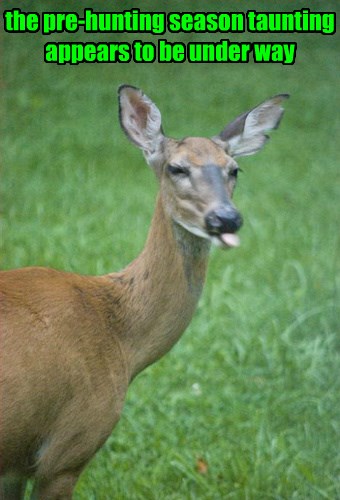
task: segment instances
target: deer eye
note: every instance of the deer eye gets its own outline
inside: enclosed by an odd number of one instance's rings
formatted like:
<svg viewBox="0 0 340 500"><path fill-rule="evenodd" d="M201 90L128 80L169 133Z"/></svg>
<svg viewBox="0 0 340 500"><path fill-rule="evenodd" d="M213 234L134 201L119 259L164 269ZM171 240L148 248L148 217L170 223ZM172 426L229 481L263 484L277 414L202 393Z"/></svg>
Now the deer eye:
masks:
<svg viewBox="0 0 340 500"><path fill-rule="evenodd" d="M239 167L236 167L231 170L229 174L231 178L237 179L238 175L238 173L242 171Z"/></svg>
<svg viewBox="0 0 340 500"><path fill-rule="evenodd" d="M167 168L169 173L174 176L181 176L186 177L190 175L189 170L187 167L183 167L171 165L167 165L169 166Z"/></svg>

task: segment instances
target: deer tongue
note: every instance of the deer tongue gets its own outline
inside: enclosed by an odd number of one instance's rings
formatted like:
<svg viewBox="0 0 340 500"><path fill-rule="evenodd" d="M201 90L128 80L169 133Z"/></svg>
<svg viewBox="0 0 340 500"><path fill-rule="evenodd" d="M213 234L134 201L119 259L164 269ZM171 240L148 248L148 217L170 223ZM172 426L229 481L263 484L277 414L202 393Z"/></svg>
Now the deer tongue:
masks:
<svg viewBox="0 0 340 500"><path fill-rule="evenodd" d="M237 247L240 245L240 241L239 236L233 233L225 233L220 235L220 238L223 243L229 247Z"/></svg>

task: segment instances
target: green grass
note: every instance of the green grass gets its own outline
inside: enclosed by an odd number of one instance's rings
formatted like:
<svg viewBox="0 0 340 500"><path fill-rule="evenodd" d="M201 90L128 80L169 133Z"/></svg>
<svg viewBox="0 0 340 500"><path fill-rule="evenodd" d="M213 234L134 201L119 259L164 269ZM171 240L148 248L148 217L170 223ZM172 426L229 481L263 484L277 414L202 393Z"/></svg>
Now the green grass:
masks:
<svg viewBox="0 0 340 500"><path fill-rule="evenodd" d="M292 68L279 65L156 65L86 65L75 67L59 67L42 63L42 46L46 40L34 35L5 35L3 56L5 84L2 93L6 112L2 137L2 268L42 265L88 274L99 274L122 268L142 249L152 214L157 185L139 152L126 140L117 123L116 87L124 81L141 87L160 105L166 132L174 136L214 134L238 114L277 92L292 93L283 122L264 151L255 157L240 160L243 171L234 201L245 217L241 249L228 252L213 250L206 287L196 314L184 337L169 355L140 375L130 388L123 416L115 431L81 477L74 497L79 500L129 499L340 499L340 441L339 220L340 183L339 178L339 36L299 35L297 62ZM208 465L206 473L197 471L199 459ZM328 2L327 10L336 10L336 2ZM179 8L179 3L171 2L169 9ZM24 11L30 3L18 2ZM237 1L238 10L249 8ZM219 9L212 1L210 10ZM294 8L286 1L285 10Z"/></svg>

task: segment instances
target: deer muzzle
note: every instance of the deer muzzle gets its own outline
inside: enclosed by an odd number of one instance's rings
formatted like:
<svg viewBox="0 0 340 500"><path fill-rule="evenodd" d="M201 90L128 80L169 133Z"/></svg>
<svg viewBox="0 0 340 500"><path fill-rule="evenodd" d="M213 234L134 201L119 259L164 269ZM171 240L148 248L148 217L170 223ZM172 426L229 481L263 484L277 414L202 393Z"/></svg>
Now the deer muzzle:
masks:
<svg viewBox="0 0 340 500"><path fill-rule="evenodd" d="M234 247L239 245L239 238L235 233L241 228L243 221L241 214L236 209L230 205L222 205L208 212L205 216L205 223L207 232L212 238L217 237L222 244L228 247Z"/></svg>

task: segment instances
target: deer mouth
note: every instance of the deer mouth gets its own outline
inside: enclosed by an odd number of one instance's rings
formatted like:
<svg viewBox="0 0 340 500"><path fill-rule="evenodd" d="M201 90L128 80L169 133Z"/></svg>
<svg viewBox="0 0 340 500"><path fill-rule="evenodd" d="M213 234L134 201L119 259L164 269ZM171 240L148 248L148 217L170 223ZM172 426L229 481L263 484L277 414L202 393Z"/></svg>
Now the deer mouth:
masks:
<svg viewBox="0 0 340 500"><path fill-rule="evenodd" d="M227 232L217 233L219 232L210 232L205 229L207 228L200 228L193 224L189 224L184 222L180 220L176 220L177 223L184 228L189 232L201 238L209 240L215 245L221 248L227 249L228 248L234 248L240 246L240 240L239 236L235 233Z"/></svg>

